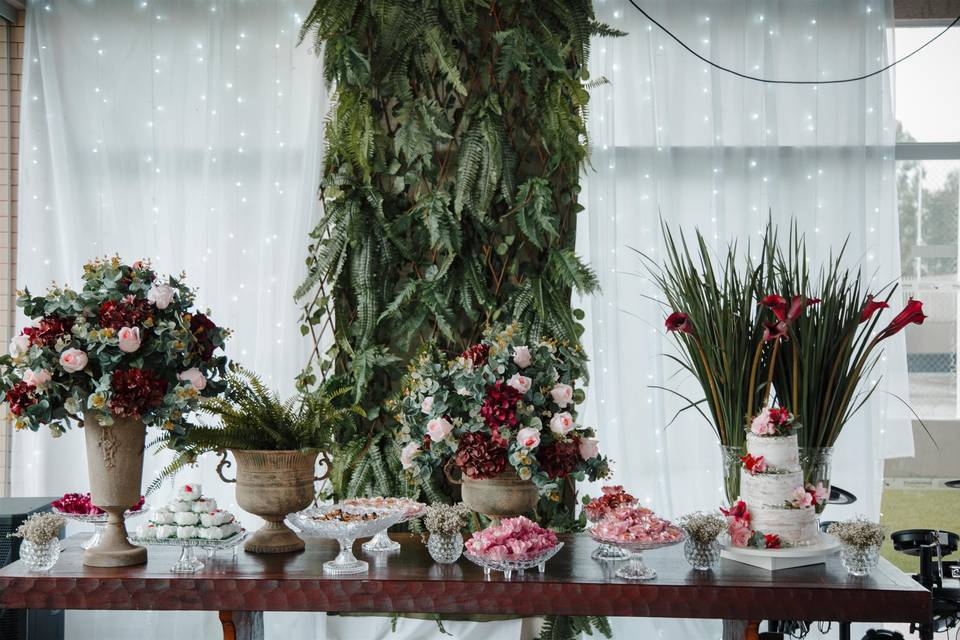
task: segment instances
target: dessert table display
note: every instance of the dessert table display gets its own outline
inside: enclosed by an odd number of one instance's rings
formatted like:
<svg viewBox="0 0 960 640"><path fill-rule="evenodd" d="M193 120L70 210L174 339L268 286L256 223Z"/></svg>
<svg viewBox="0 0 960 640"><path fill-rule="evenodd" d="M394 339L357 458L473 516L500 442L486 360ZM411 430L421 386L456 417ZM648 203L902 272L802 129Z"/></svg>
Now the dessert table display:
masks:
<svg viewBox="0 0 960 640"><path fill-rule="evenodd" d="M547 564L544 573L528 571L511 577L489 574L466 560L448 566L434 563L416 535L394 534L404 547L402 554L377 554L383 559L363 574L336 575L325 572L322 565L339 551L337 541L310 539L304 553L270 555L239 553L235 560L216 561L199 572L182 577L169 570L176 560L176 549L153 547L146 566L99 568L82 565L81 535L66 539L60 561L46 574L32 574L21 561L0 569L0 607L123 610L219 610L225 625L238 631L263 629L254 623L262 611L297 611L375 613L493 614L527 616L551 614L723 619L757 621L767 619L811 619L860 622L920 622L931 618L931 594L883 558L869 577L851 578L834 554L821 564L772 573L725 559L711 572L692 571L679 546L645 552L645 562L658 573L656 579L640 582L616 577L615 564L596 562L591 556L597 544L586 534L558 536L564 545ZM238 635L243 640L252 640L256 635Z"/></svg>

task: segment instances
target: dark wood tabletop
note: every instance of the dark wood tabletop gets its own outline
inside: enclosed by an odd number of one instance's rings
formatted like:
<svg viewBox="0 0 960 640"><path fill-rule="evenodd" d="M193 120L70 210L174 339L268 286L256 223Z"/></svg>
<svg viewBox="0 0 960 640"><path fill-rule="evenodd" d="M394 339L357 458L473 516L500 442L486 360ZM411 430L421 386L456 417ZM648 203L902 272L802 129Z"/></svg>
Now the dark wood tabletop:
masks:
<svg viewBox="0 0 960 640"><path fill-rule="evenodd" d="M508 581L499 573L486 580L481 569L464 559L453 565L434 564L417 536L392 534L402 545L402 553L376 556L354 549L357 556L370 562L370 573L337 577L324 575L321 563L335 556L335 542L311 542L302 554L256 555L240 552L236 560L223 551L199 573L185 576L169 573L177 557L177 548L150 547L148 565L112 569L83 567L80 545L85 536L67 538L59 563L48 573L29 573L21 561L0 569L0 608L132 610L287 611L368 612L540 615L547 614L695 618L828 620L838 621L899 622L930 620L930 594L884 559L869 578L848 577L835 554L824 564L772 573L724 559L714 572L700 573L690 569L679 546L645 553L645 560L659 575L653 582L631 582L614 577L618 563L602 564L589 558L596 544L585 535L565 536L566 546L548 564L544 575L531 570Z"/></svg>

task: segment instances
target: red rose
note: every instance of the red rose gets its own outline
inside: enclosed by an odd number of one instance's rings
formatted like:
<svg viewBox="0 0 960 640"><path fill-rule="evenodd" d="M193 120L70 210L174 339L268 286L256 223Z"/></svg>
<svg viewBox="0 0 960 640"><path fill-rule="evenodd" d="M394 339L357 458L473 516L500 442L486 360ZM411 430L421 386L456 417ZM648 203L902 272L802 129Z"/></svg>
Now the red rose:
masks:
<svg viewBox="0 0 960 640"><path fill-rule="evenodd" d="M507 465L507 450L493 442L490 436L477 432L468 432L461 437L454 460L456 464L465 475L473 479L488 479L496 476L503 472Z"/></svg>
<svg viewBox="0 0 960 640"><path fill-rule="evenodd" d="M49 316L41 319L35 327L27 327L23 329L22 334L28 337L32 346L51 347L55 345L58 339L69 334L74 323L74 318L60 318Z"/></svg>
<svg viewBox="0 0 960 640"><path fill-rule="evenodd" d="M152 315L152 307L146 299L138 299L131 295L129 295L118 301L108 300L101 304L98 316L98 321L101 327L118 330L124 327L137 327L142 325L143 321Z"/></svg>
<svg viewBox="0 0 960 640"><path fill-rule="evenodd" d="M781 549L781 541L778 535L774 534L764 534L765 544L765 548L770 549Z"/></svg>
<svg viewBox="0 0 960 640"><path fill-rule="evenodd" d="M540 465L551 479L564 478L575 470L581 459L579 452L579 437L568 441L557 441L547 446L538 448L537 458Z"/></svg>
<svg viewBox="0 0 960 640"><path fill-rule="evenodd" d="M480 410L480 414L491 431L494 442L501 447L506 447L508 443L500 434L500 428L512 428L518 425L516 406L522 395L516 389L505 384L501 381L497 381L494 385L488 386L486 390L486 395Z"/></svg>
<svg viewBox="0 0 960 640"><path fill-rule="evenodd" d="M205 315L201 313L197 313L191 317L190 324L190 330L196 341L196 345L195 352L201 360L205 361L210 359L216 347L215 346L212 339L212 334L217 328L215 324Z"/></svg>
<svg viewBox="0 0 960 640"><path fill-rule="evenodd" d="M879 333L876 339L877 341L885 339L895 334L910 324L922 324L926 317L922 311L922 303L921 301L910 298L904 309L890 322L890 324Z"/></svg>
<svg viewBox="0 0 960 640"><path fill-rule="evenodd" d="M136 368L115 370L111 378L111 386L112 394L109 405L112 414L116 417L127 417L140 418L148 411L159 406L162 402L168 386L167 382L159 378L154 371Z"/></svg>
<svg viewBox="0 0 960 640"><path fill-rule="evenodd" d="M873 314L882 309L890 307L888 303L884 301L876 302L873 295L868 295L862 310L859 322L861 323L865 322L871 318Z"/></svg>
<svg viewBox="0 0 960 640"><path fill-rule="evenodd" d="M692 334L694 333L693 326L687 314L680 312L673 312L665 319L665 325L668 332L678 332Z"/></svg>
<svg viewBox="0 0 960 640"><path fill-rule="evenodd" d="M38 398L35 392L35 388L24 381L19 381L5 394L5 399L12 413L17 416L21 416L28 408L34 405L38 402Z"/></svg>
<svg viewBox="0 0 960 640"><path fill-rule="evenodd" d="M487 361L489 350L489 345L481 343L472 346L465 350L461 355L464 359L470 360L474 368L483 366Z"/></svg>

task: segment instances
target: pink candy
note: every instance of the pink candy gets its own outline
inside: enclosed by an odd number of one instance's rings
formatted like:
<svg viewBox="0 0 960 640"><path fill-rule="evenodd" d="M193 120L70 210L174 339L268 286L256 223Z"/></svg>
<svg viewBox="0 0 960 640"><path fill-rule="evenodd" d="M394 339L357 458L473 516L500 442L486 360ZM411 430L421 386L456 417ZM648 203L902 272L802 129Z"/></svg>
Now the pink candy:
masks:
<svg viewBox="0 0 960 640"><path fill-rule="evenodd" d="M557 545L557 537L553 531L542 527L525 517L520 517L502 520L500 525L490 527L474 534L465 544L467 550L476 555L496 560L505 560L527 558L541 554Z"/></svg>
<svg viewBox="0 0 960 640"><path fill-rule="evenodd" d="M645 508L625 506L616 509L608 513L593 529L594 535L600 539L624 542L655 543L674 542L682 539L682 531L668 521L657 517L651 510Z"/></svg>

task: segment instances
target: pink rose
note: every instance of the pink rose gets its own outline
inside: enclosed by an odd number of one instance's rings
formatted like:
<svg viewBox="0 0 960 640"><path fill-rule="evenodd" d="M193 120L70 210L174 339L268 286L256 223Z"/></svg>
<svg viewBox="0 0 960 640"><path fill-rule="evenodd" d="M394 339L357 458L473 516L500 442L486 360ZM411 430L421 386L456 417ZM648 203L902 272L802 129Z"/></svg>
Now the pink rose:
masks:
<svg viewBox="0 0 960 640"><path fill-rule="evenodd" d="M776 434L776 427L771 417L771 412L769 408L763 408L751 422L751 432L759 436Z"/></svg>
<svg viewBox="0 0 960 640"><path fill-rule="evenodd" d="M82 371L88 365L88 356L84 351L74 348L65 350L61 354L59 360L60 365L66 372L71 373Z"/></svg>
<svg viewBox="0 0 960 640"><path fill-rule="evenodd" d="M728 529L728 532L730 536L732 545L738 547L746 547L748 544L752 536L752 532L749 527L743 522L738 520L731 523Z"/></svg>
<svg viewBox="0 0 960 640"><path fill-rule="evenodd" d="M170 285L154 283L147 295L147 300L155 305L160 310L166 309L172 301L175 294L175 290Z"/></svg>
<svg viewBox="0 0 960 640"><path fill-rule="evenodd" d="M551 431L561 436L565 435L574 429L575 425L574 421L570 413L566 412L556 413L551 419L549 425Z"/></svg>
<svg viewBox="0 0 960 640"><path fill-rule="evenodd" d="M403 469L412 469L415 465L413 460L420 452L420 446L415 442L409 442L402 450L400 456Z"/></svg>
<svg viewBox="0 0 960 640"><path fill-rule="evenodd" d="M449 435L453 428L450 422L443 418L436 418L429 421L427 427L427 431L432 441L438 442L444 439Z"/></svg>
<svg viewBox="0 0 960 640"><path fill-rule="evenodd" d="M764 458L764 456L759 456L755 461L752 472L753 474L758 473L765 473L768 469L768 464Z"/></svg>
<svg viewBox="0 0 960 640"><path fill-rule="evenodd" d="M9 355L16 358L25 354L30 350L30 338L26 335L20 335L11 339L9 346Z"/></svg>
<svg viewBox="0 0 960 640"><path fill-rule="evenodd" d="M512 387L522 394L525 394L531 388L532 382L530 378L517 373L512 376L507 382L508 386Z"/></svg>
<svg viewBox="0 0 960 640"><path fill-rule="evenodd" d="M38 370L27 370L23 376L23 381L29 385L38 389L43 389L51 381L52 377L49 371L42 369Z"/></svg>
<svg viewBox="0 0 960 640"><path fill-rule="evenodd" d="M796 488L793 493L794 498L792 502L793 505L799 508L805 508L813 505L813 495L807 491L803 486Z"/></svg>
<svg viewBox="0 0 960 640"><path fill-rule="evenodd" d="M432 396L427 396L421 403L421 409L422 413L426 414L430 414L432 410L434 400Z"/></svg>
<svg viewBox="0 0 960 640"><path fill-rule="evenodd" d="M573 398L573 388L569 385L561 383L557 383L550 392L550 394L554 402L561 408L566 408L571 402Z"/></svg>
<svg viewBox="0 0 960 640"><path fill-rule="evenodd" d="M189 382L197 391L201 391L205 389L207 382L205 377L198 368L194 367L184 371L178 374L178 379L184 381Z"/></svg>
<svg viewBox="0 0 960 640"><path fill-rule="evenodd" d="M598 440L594 438L581 438L579 442L579 451L582 459L589 460L595 457L599 454Z"/></svg>
<svg viewBox="0 0 960 640"><path fill-rule="evenodd" d="M522 369L528 367L532 362L532 358L528 346L518 346L514 348L513 361L516 365Z"/></svg>
<svg viewBox="0 0 960 640"><path fill-rule="evenodd" d="M126 353L132 353L138 350L141 345L140 331L139 327L122 327L117 333L120 350Z"/></svg>
<svg viewBox="0 0 960 640"><path fill-rule="evenodd" d="M520 446L530 449L535 448L540 445L540 432L537 428L527 427L518 431L516 439Z"/></svg>

